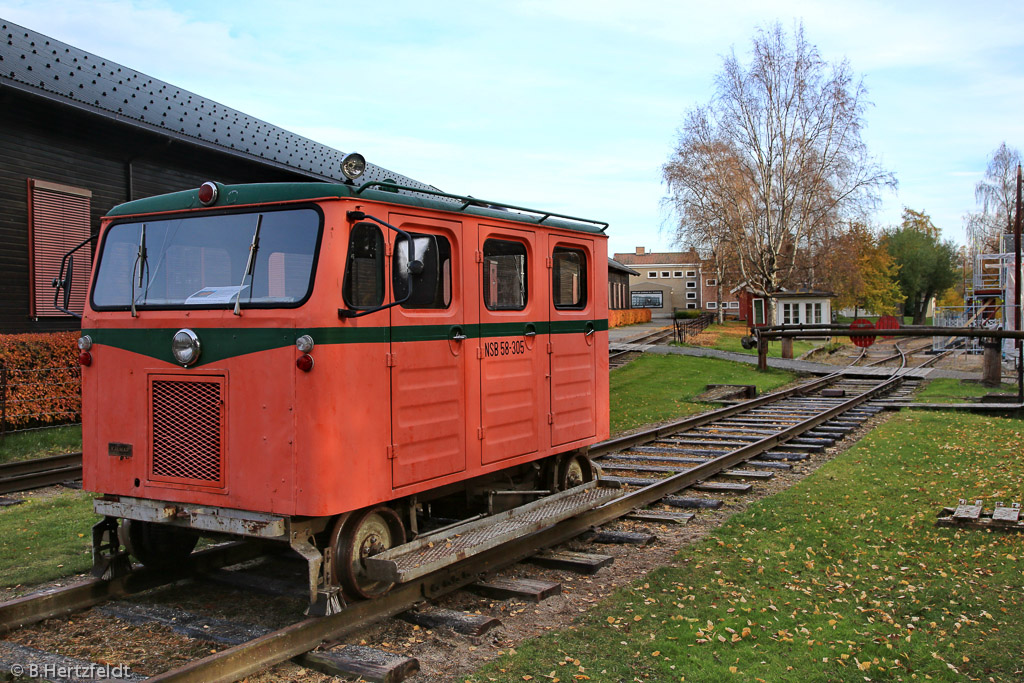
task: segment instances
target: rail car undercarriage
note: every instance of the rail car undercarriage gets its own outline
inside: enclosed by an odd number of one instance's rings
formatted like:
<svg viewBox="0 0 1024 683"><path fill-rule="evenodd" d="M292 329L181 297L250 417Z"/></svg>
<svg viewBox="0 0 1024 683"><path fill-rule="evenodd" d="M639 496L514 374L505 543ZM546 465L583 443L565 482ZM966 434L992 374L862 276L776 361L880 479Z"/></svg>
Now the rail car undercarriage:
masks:
<svg viewBox="0 0 1024 683"><path fill-rule="evenodd" d="M504 513L507 518L519 510L534 510L533 530L564 518L575 509L562 503L551 513L536 504L546 499L565 498L562 492L592 489L597 483L597 468L588 457L584 448L374 506L329 517L296 517L219 507L104 494L94 502L94 510L105 518L93 526L93 575L106 580L129 574L132 557L151 569L175 566L190 555L202 535L215 539L253 539L285 544L304 559L308 567L309 615L323 616L340 612L350 600L370 599L386 594L395 583L405 579L385 562L367 563L368 559L389 551L398 552L407 544L412 550L418 538L440 538L464 529L466 525ZM454 552L438 566L463 559L465 552Z"/></svg>

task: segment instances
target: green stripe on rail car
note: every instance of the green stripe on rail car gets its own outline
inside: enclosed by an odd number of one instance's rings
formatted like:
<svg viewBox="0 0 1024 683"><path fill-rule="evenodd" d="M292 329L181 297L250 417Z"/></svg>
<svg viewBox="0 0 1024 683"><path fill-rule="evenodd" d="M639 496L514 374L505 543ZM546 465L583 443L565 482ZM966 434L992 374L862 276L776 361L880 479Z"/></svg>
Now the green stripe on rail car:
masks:
<svg viewBox="0 0 1024 683"><path fill-rule="evenodd" d="M584 333L590 323L595 331L607 331L608 319L568 321L528 321L505 323L386 326L353 328L332 327L310 328L191 328L200 339L201 353L199 362L191 367L197 367L246 354L293 346L298 336L309 334L317 345L344 344L436 341L450 339L458 332L471 339L521 336L528 331L535 331L538 335ZM83 329L81 334L88 334L96 344L117 348L179 366L171 352L171 339L180 328L171 328L119 329Z"/></svg>

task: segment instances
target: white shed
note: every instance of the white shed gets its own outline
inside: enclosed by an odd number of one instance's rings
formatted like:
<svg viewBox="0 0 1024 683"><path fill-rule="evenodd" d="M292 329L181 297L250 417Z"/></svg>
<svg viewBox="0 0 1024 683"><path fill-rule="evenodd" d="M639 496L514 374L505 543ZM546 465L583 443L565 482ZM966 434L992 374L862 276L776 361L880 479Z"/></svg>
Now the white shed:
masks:
<svg viewBox="0 0 1024 683"><path fill-rule="evenodd" d="M785 289L771 293L771 298L775 300L775 325L804 324L826 324L831 322L831 300L835 297L834 293L807 289L789 290Z"/></svg>

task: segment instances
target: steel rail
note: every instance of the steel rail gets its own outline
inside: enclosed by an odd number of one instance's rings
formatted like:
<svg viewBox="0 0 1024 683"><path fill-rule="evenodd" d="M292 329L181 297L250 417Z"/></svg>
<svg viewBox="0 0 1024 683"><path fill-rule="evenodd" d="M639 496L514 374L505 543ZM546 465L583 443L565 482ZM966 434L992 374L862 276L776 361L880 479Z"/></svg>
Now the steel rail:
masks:
<svg viewBox="0 0 1024 683"><path fill-rule="evenodd" d="M110 580L89 578L67 586L32 594L0 604L0 634L51 618L81 610L109 599L141 592L207 571L254 559L275 550L274 546L264 543L247 541L225 544L194 553L178 568L158 571L147 569L137 569L124 576Z"/></svg>
<svg viewBox="0 0 1024 683"><path fill-rule="evenodd" d="M819 425L889 390L904 380L894 375L865 392L779 432L622 496L605 504L545 529L517 539L397 587L384 596L375 600L355 603L336 615L307 619L280 630L189 663L182 667L150 678L153 682L228 682L247 676L316 648L324 641L340 638L367 624L412 608L424 600L455 590L476 581L481 575L504 568L535 554L540 550L566 542L595 527L614 520L637 508L652 504L664 497L705 480ZM822 383L821 379L793 389L775 393L740 405L748 408L765 403L764 399L780 400ZM736 412L736 405L713 413L719 417ZM632 436L615 441L624 445Z"/></svg>
<svg viewBox="0 0 1024 683"><path fill-rule="evenodd" d="M82 453L73 453L0 464L0 494L22 491L81 478L82 474Z"/></svg>
<svg viewBox="0 0 1024 683"><path fill-rule="evenodd" d="M591 456L597 457L620 450L633 447L683 431L691 429L782 399L816 390L835 381L842 373L838 372L790 388L778 391L735 404L666 424L658 427L611 439L591 446L589 452Z"/></svg>

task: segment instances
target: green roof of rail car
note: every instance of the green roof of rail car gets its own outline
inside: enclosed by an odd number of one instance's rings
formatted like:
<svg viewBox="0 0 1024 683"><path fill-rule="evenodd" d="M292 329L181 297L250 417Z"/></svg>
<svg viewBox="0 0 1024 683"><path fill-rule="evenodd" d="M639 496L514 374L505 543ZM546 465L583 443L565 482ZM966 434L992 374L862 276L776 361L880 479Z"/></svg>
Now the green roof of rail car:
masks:
<svg viewBox="0 0 1024 683"><path fill-rule="evenodd" d="M227 185L218 184L219 191L217 201L209 206L203 206L198 199L198 188L126 202L112 208L106 215L110 217L160 213L208 208L227 208L232 206L333 198L354 198L456 213L463 213L492 218L595 234L604 234L598 225L550 217L540 222L543 217L471 205L461 209L451 203L425 196L412 196L384 190L368 189L357 194L356 188L342 184L307 182L293 183L270 183Z"/></svg>

